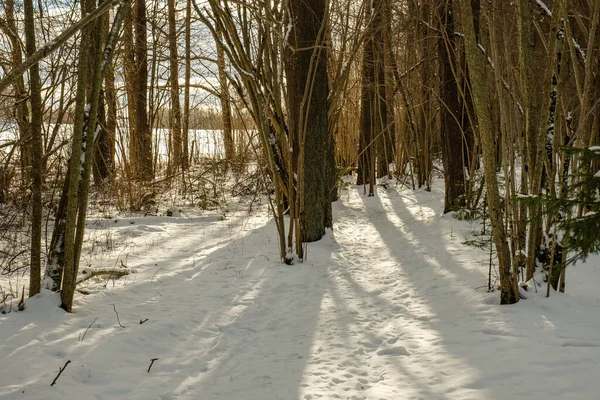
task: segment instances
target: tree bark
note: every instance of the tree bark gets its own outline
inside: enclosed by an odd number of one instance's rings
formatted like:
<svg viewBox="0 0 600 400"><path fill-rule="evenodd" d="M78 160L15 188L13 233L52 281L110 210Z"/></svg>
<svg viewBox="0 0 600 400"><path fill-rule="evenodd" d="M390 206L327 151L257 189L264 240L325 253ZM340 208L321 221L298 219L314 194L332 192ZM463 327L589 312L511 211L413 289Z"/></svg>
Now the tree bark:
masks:
<svg viewBox="0 0 600 400"><path fill-rule="evenodd" d="M216 43L217 51L217 59L219 78L220 90L221 115L223 126L223 138L225 154L225 158L231 162L235 157L235 146L232 128L231 109L231 104L229 92L229 88L226 70L224 51L222 47L219 43Z"/></svg>
<svg viewBox="0 0 600 400"><path fill-rule="evenodd" d="M142 181L150 181L154 178L153 167L152 140L152 133L149 128L147 105L148 97L147 93L148 83L147 33L146 31L147 21L145 0L135 0L135 22L134 26L135 46L135 73L133 77L134 90L135 122L135 136L134 143L137 163L136 167L136 178Z"/></svg>
<svg viewBox="0 0 600 400"><path fill-rule="evenodd" d="M184 103L182 127L182 140L183 144L182 151L182 166L184 170L188 169L190 157L189 156L189 145L190 101L191 60L191 0L186 0L185 32L185 74Z"/></svg>
<svg viewBox="0 0 600 400"><path fill-rule="evenodd" d="M326 5L325 0L308 0L301 2L288 2L289 13L292 24L289 43L285 56L285 71L286 69L289 122L288 126L291 137L296 138L293 142L293 156L298 158L296 173L298 177L298 211L301 227L301 242L310 242L318 240L325 234L326 209L331 207L328 180L325 174L328 169L326 160L330 155L322 151L328 148L328 130L327 107L328 77L326 68L327 54L325 37L326 31L325 19Z"/></svg>
<svg viewBox="0 0 600 400"><path fill-rule="evenodd" d="M440 31L442 35L438 41L439 68L440 82L440 96L442 103L440 111L441 117L441 140L442 160L444 168L445 195L444 200L444 213L456 210L464 206L465 182L463 169L464 165L462 143L462 128L459 122L460 108L459 95L454 70L456 64L455 49L454 19L452 11L452 0L441 0L437 8Z"/></svg>
<svg viewBox="0 0 600 400"><path fill-rule="evenodd" d="M183 165L182 156L183 151L182 146L181 119L181 108L179 96L179 85L177 37L176 17L175 4L175 0L168 0L168 23L169 55L170 73L169 77L171 98L170 117L171 134L173 147L173 160L169 162L173 167L171 172L174 173Z"/></svg>
<svg viewBox="0 0 600 400"><path fill-rule="evenodd" d="M30 129L29 112L27 105L27 100L28 94L25 88L24 78L21 73L12 79L12 85L14 94L15 114L19 134L20 148L20 158L23 183L31 177L32 157L32 153L29 127ZM0 26L10 41L11 55L11 62L13 70L17 69L22 63L22 58L21 43L19 37L19 29L17 26L14 14L14 0L6 0L5 7L5 20L0 19Z"/></svg>
<svg viewBox="0 0 600 400"><path fill-rule="evenodd" d="M474 106L478 121L483 154L484 174L490 218L492 227L492 234L498 257L501 292L501 304L512 304L519 301L519 294L516 281L511 273L511 258L503 222L503 216L496 173L496 150L492 118L489 107L491 102L486 90L484 79L484 70L486 61L483 55L479 50L474 27L473 12L470 0L460 0L462 25L465 38L465 49L471 82Z"/></svg>
<svg viewBox="0 0 600 400"><path fill-rule="evenodd" d="M32 167L31 175L32 179L32 212L31 221L32 227L29 295L30 297L40 292L41 286L41 247L42 225L42 161L43 157L42 132L42 113L41 84L38 64L34 64L30 69L29 73L31 117ZM27 55L30 56L35 53L36 49L34 14L33 4L32 0L24 0L25 27L26 47Z"/></svg>

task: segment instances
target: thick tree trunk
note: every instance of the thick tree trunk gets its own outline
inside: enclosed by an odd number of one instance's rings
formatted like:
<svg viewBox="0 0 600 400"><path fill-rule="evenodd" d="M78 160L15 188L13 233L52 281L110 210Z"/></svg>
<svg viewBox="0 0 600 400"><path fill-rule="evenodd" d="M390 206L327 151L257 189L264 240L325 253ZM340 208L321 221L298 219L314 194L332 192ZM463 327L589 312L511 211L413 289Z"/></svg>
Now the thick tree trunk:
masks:
<svg viewBox="0 0 600 400"><path fill-rule="evenodd" d="M458 89L454 72L455 64L454 41L454 20L452 12L452 0L441 0L438 10L438 19L442 36L438 42L440 86L440 95L442 103L441 110L441 138L442 160L444 168L445 188L444 213L457 210L464 205L465 183L463 168L464 164L462 146L462 129L459 123L460 106Z"/></svg>
<svg viewBox="0 0 600 400"><path fill-rule="evenodd" d="M328 130L327 107L328 77L326 69L327 53L325 38L326 30L324 25L325 9L325 0L309 0L302 2L289 2L290 20L293 24L289 42L291 47L286 50L285 64L289 113L289 126L290 135L296 138L293 150L294 156L299 158L297 163L298 193L299 216L301 225L301 242L310 242L319 240L325 233L326 209L331 208L328 179L324 174L332 169L327 168L329 160L325 160L331 155L326 152L324 157L323 150L328 148Z"/></svg>

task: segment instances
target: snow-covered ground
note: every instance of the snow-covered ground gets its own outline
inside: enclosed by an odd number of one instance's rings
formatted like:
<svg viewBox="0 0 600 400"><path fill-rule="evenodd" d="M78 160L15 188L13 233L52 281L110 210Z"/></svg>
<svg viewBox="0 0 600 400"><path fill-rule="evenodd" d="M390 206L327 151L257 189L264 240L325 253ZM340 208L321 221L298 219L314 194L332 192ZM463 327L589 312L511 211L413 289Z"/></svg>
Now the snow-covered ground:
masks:
<svg viewBox="0 0 600 400"><path fill-rule="evenodd" d="M87 226L94 244L83 264L119 268L121 262L137 272L114 281L106 278L89 284L89 295L77 294L74 315L58 309L59 296L46 292L27 302L26 311L0 315L0 399L213 399L250 400L303 399L597 399L600 392L600 263L597 257L567 271L567 294L544 298L541 291L513 306L498 306L498 293L486 293L488 253L462 244L472 236L469 224L441 214L443 195L439 181L431 192L378 188L377 197L367 198L357 186L344 190L335 206L335 228L321 242L309 244L306 262L290 266L278 262L276 229L265 213L169 217L155 217L91 221ZM49 386L69 359L69 363L53 387Z"/></svg>

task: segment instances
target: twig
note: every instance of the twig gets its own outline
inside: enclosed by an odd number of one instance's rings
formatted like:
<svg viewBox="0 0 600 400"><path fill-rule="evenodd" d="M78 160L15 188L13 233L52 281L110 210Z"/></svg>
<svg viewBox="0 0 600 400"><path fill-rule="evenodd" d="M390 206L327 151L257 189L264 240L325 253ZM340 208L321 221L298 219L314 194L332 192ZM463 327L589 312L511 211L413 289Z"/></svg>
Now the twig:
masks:
<svg viewBox="0 0 600 400"><path fill-rule="evenodd" d="M80 340L81 341L83 341L87 333L87 332L97 320L98 318L97 316L93 321L88 327L85 331L83 335Z"/></svg>
<svg viewBox="0 0 600 400"><path fill-rule="evenodd" d="M112 304L113 306L114 311L116 315L118 323L120 327L125 328L125 326L123 326L120 322L119 315L116 309L116 308L115 304Z"/></svg>
<svg viewBox="0 0 600 400"><path fill-rule="evenodd" d="M66 369L67 365L71 362L71 360L67 360L65 364L61 369L59 366L59 372L57 376L54 379L50 386L54 386L55 385L57 380L65 369Z"/></svg>
<svg viewBox="0 0 600 400"><path fill-rule="evenodd" d="M147 372L149 373L152 366L155 361L159 359L160 358L152 358Z"/></svg>
<svg viewBox="0 0 600 400"><path fill-rule="evenodd" d="M148 321L148 318L142 320L140 320L140 324L142 324Z"/></svg>
<svg viewBox="0 0 600 400"><path fill-rule="evenodd" d="M159 271L163 270L163 268L159 268L153 275L151 278L151 282L150 280L151 284L155 276Z"/></svg>

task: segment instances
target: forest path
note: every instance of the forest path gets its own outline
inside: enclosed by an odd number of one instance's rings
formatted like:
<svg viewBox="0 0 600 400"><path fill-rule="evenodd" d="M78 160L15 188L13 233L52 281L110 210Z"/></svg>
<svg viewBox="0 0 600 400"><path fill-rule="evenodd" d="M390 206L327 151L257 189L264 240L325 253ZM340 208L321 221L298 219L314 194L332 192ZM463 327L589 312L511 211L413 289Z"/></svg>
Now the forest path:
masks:
<svg viewBox="0 0 600 400"><path fill-rule="evenodd" d="M27 302L27 312L0 316L0 399L207 399L211 400L342 399L483 399L532 398L594 399L600 388L600 362L600 309L594 283L600 278L599 262L574 269L569 278L574 293L548 299L533 294L517 306L497 306L498 293L486 293L488 253L462 244L472 234L470 225L441 214L443 195L438 181L431 192L378 187L376 197L365 197L361 186L344 190L334 208L335 227L321 241L309 244L306 262L290 266L278 262L275 226L265 215L238 214L189 218L154 217L111 221L89 221L90 242L87 259L93 265L115 266L122 260L138 272L125 279L91 283L91 296L76 296L76 313L69 315L58 309L58 296L47 292ZM67 359L72 361L53 387L48 386ZM151 358L158 358L148 373Z"/></svg>

